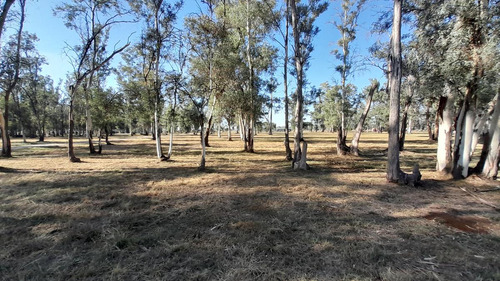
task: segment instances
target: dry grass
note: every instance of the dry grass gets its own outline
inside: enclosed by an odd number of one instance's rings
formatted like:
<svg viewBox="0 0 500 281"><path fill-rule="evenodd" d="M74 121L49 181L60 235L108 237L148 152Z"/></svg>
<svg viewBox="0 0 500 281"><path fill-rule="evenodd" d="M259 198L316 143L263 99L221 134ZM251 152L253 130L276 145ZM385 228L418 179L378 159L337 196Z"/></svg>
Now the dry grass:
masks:
<svg viewBox="0 0 500 281"><path fill-rule="evenodd" d="M499 184L475 178L457 182L445 179L433 171L435 144L427 142L425 135L411 134L401 158L403 168L409 171L415 162L420 164L424 180L423 187L417 188L385 184L385 161L386 135L368 133L362 136L361 150L365 153L360 157L337 157L334 153L334 134L308 134L311 171L295 172L290 170L290 163L283 161L282 135L259 135L256 140L256 154L242 153L242 142L228 142L213 135L207 158L208 172L196 172L200 154L198 136L186 135L176 136L173 161L159 163L154 157L154 142L145 137L116 136L110 140L116 145L105 147L102 156L87 156L84 143L77 144L77 153L84 163L69 163L65 156L64 140L49 138L53 146L39 147L14 141L14 158L0 160L0 280L333 280L500 280L500 214L456 187L489 188ZM442 213L457 218L477 219L485 233L463 232L438 219L428 220L430 214ZM500 191L477 194L495 204L500 205Z"/></svg>

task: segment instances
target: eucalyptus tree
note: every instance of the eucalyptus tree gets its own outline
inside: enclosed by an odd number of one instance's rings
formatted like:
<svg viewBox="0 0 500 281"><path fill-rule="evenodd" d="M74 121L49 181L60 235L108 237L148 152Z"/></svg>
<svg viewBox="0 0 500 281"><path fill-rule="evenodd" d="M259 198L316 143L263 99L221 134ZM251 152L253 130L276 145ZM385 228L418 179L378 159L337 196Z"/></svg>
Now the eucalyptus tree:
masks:
<svg viewBox="0 0 500 281"><path fill-rule="evenodd" d="M418 19L417 32L418 39L422 42L425 63L433 69L434 77L439 77L442 91L438 108L439 133L438 142L438 157L437 170L451 173L456 180L469 175L471 158L480 129L487 134L489 129L485 127L493 124L480 121L486 115L481 113L480 107L486 107L496 94L497 67L499 34L498 20L499 14L498 1L482 0L461 0L441 2L432 4L425 1L414 1L416 6L415 13ZM452 108L458 103L460 108L455 125L456 130L453 148L446 141L451 138L452 125L455 114ZM488 144L483 144L483 148L487 149ZM492 153L497 155L497 150ZM479 164L483 163L480 158ZM481 170L478 166L476 171Z"/></svg>
<svg viewBox="0 0 500 281"><path fill-rule="evenodd" d="M75 156L73 143L74 125L74 104L78 92L86 81L89 86L88 82L98 70L107 65L116 55L120 53L128 47L129 43L113 49L112 52L108 53L105 45L98 44L110 31L113 26L123 22L124 13L119 1L111 0L104 1L92 0L74 0L69 2L61 4L55 8L54 14L64 19L66 27L74 31L79 37L80 43L74 46L68 46L67 54L73 69L69 82L69 118L68 141L68 157L71 162L80 162L81 160ZM88 23L94 23L90 27Z"/></svg>
<svg viewBox="0 0 500 281"><path fill-rule="evenodd" d="M305 4L297 3L294 1L290 1L291 22L294 42L294 53L295 73L297 81L296 96L295 119L294 153L292 166L295 169L305 170L309 168L306 162L307 144L303 138L303 105L304 101L303 92L303 88L305 80L305 72L308 67L308 62L313 49L312 39L319 31L318 27L314 26L314 22L320 14L324 12L328 7L328 3L317 0L312 0ZM302 149L299 145L303 142Z"/></svg>
<svg viewBox="0 0 500 281"><path fill-rule="evenodd" d="M160 119L163 112L163 100L165 96L163 92L166 87L162 78L164 71L164 65L168 58L169 53L168 50L173 44L174 26L177 14L181 7L183 2L179 1L172 3L162 0L142 0L140 1L129 1L130 4L134 11L144 20L146 27L140 43L144 45L144 54L147 58L146 68L142 70L146 86L154 97L154 131L156 142L156 152L158 159L163 161L169 158L163 154L161 140L161 132Z"/></svg>
<svg viewBox="0 0 500 281"><path fill-rule="evenodd" d="M215 17L216 1L206 1L208 14L202 13L185 18L185 24L189 37L189 49L192 54L189 60L190 67L189 70L189 80L187 84L183 89L182 93L190 99L197 113L198 125L200 129L200 139L202 151L198 170L205 171L206 157L205 126L206 116L206 108L208 104L214 97L216 91L215 76L215 57L218 44L220 41L222 29L220 24Z"/></svg>
<svg viewBox="0 0 500 281"><path fill-rule="evenodd" d="M168 150L167 158L171 157L173 149L173 142L175 130L175 122L177 111L179 96L181 89L186 81L185 77L185 73L187 68L188 53L187 44L184 43L184 39L187 38L185 34L179 33L176 37L175 50L171 60L171 66L172 70L166 75L166 80L169 81L169 86L167 90L169 94L170 105L167 112L167 116L170 127L169 149Z"/></svg>
<svg viewBox="0 0 500 281"><path fill-rule="evenodd" d="M340 34L340 38L336 44L341 48L333 52L336 58L342 62L335 68L339 72L341 79L341 100L340 115L341 117L337 142L337 155L344 155L349 152L349 148L346 143L347 132L346 125L346 111L348 108L346 100L348 99L346 85L348 79L352 73L352 69L354 65L353 56L351 52L352 47L352 43L356 38L357 20L364 4L365 4L366 0L342 0L341 5L342 11L338 14L340 21L334 23Z"/></svg>
<svg viewBox="0 0 500 281"><path fill-rule="evenodd" d="M6 157L11 157L11 144L9 134L9 102L10 96L19 82L21 65L21 48L23 36L23 31L26 14L25 12L26 0L19 0L19 6L20 10L19 17L19 22L17 31L7 45L4 54L4 62L1 70L0 71L0 86L4 93L4 104L3 115L0 110L0 129L2 136L2 149L1 156ZM11 1L6 1L0 16L0 30L3 30L3 26L5 22L9 8L12 4Z"/></svg>
<svg viewBox="0 0 500 281"><path fill-rule="evenodd" d="M387 168L387 173L386 177L389 182L398 182L400 178L399 145L399 125L400 103L400 96L402 73L401 31L402 7L402 0L394 0L394 10L392 28L390 47L388 70L388 79L390 106L389 123L388 157Z"/></svg>
<svg viewBox="0 0 500 281"><path fill-rule="evenodd" d="M240 118L242 121L245 145L245 151L250 152L254 152L254 145L255 125L262 110L263 101L261 92L266 85L264 75L271 75L274 71L277 50L269 44L267 39L275 26L277 19L277 15L274 11L275 1L245 0L227 4L227 12L228 34L229 40L235 43L236 50L240 61L244 62L247 69L239 77L243 87L240 93L246 96L245 100L247 104L240 104ZM242 66L235 61L237 67Z"/></svg>

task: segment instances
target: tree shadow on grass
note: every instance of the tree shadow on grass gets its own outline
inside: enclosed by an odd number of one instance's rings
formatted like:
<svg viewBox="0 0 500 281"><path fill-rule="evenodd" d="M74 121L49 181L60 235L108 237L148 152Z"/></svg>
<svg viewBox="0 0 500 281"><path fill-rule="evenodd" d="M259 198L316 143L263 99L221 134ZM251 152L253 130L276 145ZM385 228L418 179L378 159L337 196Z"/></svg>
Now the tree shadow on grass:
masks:
<svg viewBox="0 0 500 281"><path fill-rule="evenodd" d="M10 209L0 220L1 229L0 238L4 247L0 267L3 278L47 279L142 279L185 280L189 279L260 280L306 279L328 280L363 279L396 279L427 280L437 275L445 279L464 280L477 278L494 279L498 271L498 239L491 235L466 234L418 217L396 217L383 211L383 206L391 206L391 210L398 211L425 206L431 203L425 200L413 200L410 207L407 201L398 198L422 192L418 190L406 190L373 186L368 188L382 191L363 199L348 192L329 189L315 197L273 188L272 182L264 183L270 188L248 190L249 183L258 181L260 177L234 178L235 184L217 191L205 188L156 195L152 193L131 193L133 182L120 189L119 175L113 175L116 185L77 195L85 200L75 201L57 201L54 193L51 200L42 200L29 208L37 211L22 218L14 218L16 212L24 212L21 204L8 204ZM483 258L472 259L479 249ZM371 206L373 201L380 201L378 209ZM311 186L319 186L311 176ZM352 191L365 191L364 187L358 187ZM102 178L94 176L94 182L99 182ZM53 210L43 208L51 204ZM32 189L39 184L32 183ZM75 182L74 186L84 186Z"/></svg>

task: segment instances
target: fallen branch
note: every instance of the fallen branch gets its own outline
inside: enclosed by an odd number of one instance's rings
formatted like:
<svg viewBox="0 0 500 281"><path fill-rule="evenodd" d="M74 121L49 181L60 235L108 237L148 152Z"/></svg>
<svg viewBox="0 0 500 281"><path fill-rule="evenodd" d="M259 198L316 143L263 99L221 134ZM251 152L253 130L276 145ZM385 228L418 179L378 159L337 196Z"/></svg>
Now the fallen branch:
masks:
<svg viewBox="0 0 500 281"><path fill-rule="evenodd" d="M476 195L464 188L460 187L460 189L473 197L480 202L486 205L491 207L497 211L499 211L500 213L500 208L495 205L492 203L488 201L483 199Z"/></svg>

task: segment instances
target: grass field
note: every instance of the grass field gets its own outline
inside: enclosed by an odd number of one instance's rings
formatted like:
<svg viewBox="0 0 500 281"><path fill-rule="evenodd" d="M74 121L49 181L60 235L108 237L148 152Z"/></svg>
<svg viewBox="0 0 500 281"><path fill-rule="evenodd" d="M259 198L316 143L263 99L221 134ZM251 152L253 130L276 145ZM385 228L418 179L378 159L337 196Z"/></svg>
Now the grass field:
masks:
<svg viewBox="0 0 500 281"><path fill-rule="evenodd" d="M427 141L424 134L409 134L405 150L401 155L402 168L408 172L418 162L423 175L423 186L413 187L387 184L385 178L387 135L370 133L361 136L361 157L337 157L334 152L334 134L306 133L310 171L294 172L284 158L283 136L257 135L254 155L242 152L242 141L229 142L212 135L207 156L207 172L197 172L200 152L198 135L176 135L172 161L160 162L155 159L154 142L146 137L115 136L110 139L114 145L104 147L102 156L89 156L83 139L77 139L76 153L83 163L70 163L66 156L65 139L47 138L48 145L24 144L18 138L13 141L13 158L0 160L0 279L5 280L500 280L500 213L480 202L479 198L500 206L500 192L475 192L499 186L499 182L486 181L476 177L461 181L452 181L434 172L436 144Z"/></svg>

